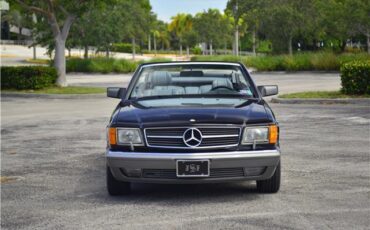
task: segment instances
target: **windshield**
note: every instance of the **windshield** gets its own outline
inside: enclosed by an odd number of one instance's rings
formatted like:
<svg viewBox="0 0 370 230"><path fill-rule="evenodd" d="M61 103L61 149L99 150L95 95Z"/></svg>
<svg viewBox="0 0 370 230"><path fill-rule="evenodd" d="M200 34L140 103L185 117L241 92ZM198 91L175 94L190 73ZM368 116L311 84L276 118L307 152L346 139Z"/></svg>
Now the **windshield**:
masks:
<svg viewBox="0 0 370 230"><path fill-rule="evenodd" d="M132 89L129 99L134 99L139 100L143 99L164 98L186 98L190 97L201 98L205 97L218 98L232 97L235 98L250 98L254 97L250 84L239 66L215 64L210 65L182 64L170 64L168 65L157 65L144 67L140 73L138 79Z"/></svg>

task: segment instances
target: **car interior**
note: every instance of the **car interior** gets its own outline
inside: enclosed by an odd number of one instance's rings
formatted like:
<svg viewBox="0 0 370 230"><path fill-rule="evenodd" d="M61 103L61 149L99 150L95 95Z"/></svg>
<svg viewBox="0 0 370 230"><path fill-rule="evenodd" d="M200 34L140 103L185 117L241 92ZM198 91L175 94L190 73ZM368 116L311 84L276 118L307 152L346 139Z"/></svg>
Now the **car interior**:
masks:
<svg viewBox="0 0 370 230"><path fill-rule="evenodd" d="M253 95L243 76L238 73L229 70L228 73L217 71L188 70L184 71L169 71L157 70L145 73L145 75L140 77L139 81L133 91L131 97L141 97L163 95L174 95L219 94L240 94Z"/></svg>

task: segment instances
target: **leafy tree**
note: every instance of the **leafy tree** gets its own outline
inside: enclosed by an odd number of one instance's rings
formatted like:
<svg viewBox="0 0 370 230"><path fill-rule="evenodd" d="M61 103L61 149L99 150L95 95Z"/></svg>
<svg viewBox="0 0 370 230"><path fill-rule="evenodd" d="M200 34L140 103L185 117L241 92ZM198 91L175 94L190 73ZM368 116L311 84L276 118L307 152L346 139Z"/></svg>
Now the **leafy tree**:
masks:
<svg viewBox="0 0 370 230"><path fill-rule="evenodd" d="M19 41L21 40L22 30L26 21L24 17L18 9L13 9L3 15L2 16L2 20L6 20L9 23L18 27L19 32L18 30L17 40Z"/></svg>
<svg viewBox="0 0 370 230"><path fill-rule="evenodd" d="M65 57L65 46L66 42L71 26L78 16L89 10L89 7L97 7L93 4L100 1L74 0L53 0L14 0L10 3L14 2L25 8L27 10L34 13L42 15L48 23L49 28L52 32L55 48L54 65L57 70L58 74L57 84L61 86L67 86L66 78Z"/></svg>
<svg viewBox="0 0 370 230"><path fill-rule="evenodd" d="M317 0L316 5L321 14L320 21L320 26L324 28L324 32L327 37L332 39L336 39L340 41L342 50L343 50L346 44L346 39L360 35L365 37L366 39L368 53L370 53L370 2L366 0Z"/></svg>
<svg viewBox="0 0 370 230"><path fill-rule="evenodd" d="M182 55L182 50L183 40L185 36L188 44L193 39L192 36L194 35L192 31L193 24L193 20L191 15L189 14L178 14L170 19L172 19L172 20L170 24L168 25L168 29L170 32L174 32L176 37L178 38L180 47L180 55ZM189 49L187 44L187 53Z"/></svg>
<svg viewBox="0 0 370 230"><path fill-rule="evenodd" d="M257 35L263 16L264 18L263 11L266 6L266 1L244 0L242 1L232 0L228 2L227 7L225 11L228 15L233 15L235 20L239 21L238 26L241 30L245 29L252 34L252 50L255 55L256 53ZM237 3L238 7L235 12L234 8ZM236 26L235 23L234 21L234 26Z"/></svg>
<svg viewBox="0 0 370 230"><path fill-rule="evenodd" d="M227 30L230 29L230 20L222 15L217 9L210 9L207 11L205 11L196 15L194 21L194 28L197 34L200 41L206 43L206 47L209 43L210 50L210 54L213 55L213 46L218 47L224 44L229 38L230 31Z"/></svg>
<svg viewBox="0 0 370 230"><path fill-rule="evenodd" d="M294 0L273 0L274 4L271 5L271 7L265 8L265 17L263 21L264 25L264 31L267 36L272 42L274 52L284 52L284 50L288 50L289 55L293 53L292 43L293 41L293 37L298 34L303 17L303 13L299 12L297 7L299 3Z"/></svg>
<svg viewBox="0 0 370 230"><path fill-rule="evenodd" d="M151 6L149 0L121 0L118 6L121 13L119 22L120 26L120 30L122 33L122 38L131 39L133 48L133 60L135 57L136 53L135 49L136 45L136 39L141 39L145 38L150 31L151 19L152 21L151 12Z"/></svg>

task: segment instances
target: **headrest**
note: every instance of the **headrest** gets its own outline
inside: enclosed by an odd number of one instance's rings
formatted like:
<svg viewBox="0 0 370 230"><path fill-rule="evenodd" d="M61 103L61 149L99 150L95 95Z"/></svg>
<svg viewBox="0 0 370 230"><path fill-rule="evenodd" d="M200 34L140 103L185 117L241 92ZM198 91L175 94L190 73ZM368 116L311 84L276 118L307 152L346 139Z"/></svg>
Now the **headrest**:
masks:
<svg viewBox="0 0 370 230"><path fill-rule="evenodd" d="M216 88L222 86L232 89L233 89L233 85L230 80L226 78L221 78L223 79L218 79L214 80L212 84L212 88Z"/></svg>
<svg viewBox="0 0 370 230"><path fill-rule="evenodd" d="M167 86L171 84L171 76L169 72L165 71L155 71L151 73L151 75L150 79L153 87L156 86Z"/></svg>
<svg viewBox="0 0 370 230"><path fill-rule="evenodd" d="M181 77L185 77L189 76L196 77L205 75L203 73L203 71L181 71L180 74Z"/></svg>

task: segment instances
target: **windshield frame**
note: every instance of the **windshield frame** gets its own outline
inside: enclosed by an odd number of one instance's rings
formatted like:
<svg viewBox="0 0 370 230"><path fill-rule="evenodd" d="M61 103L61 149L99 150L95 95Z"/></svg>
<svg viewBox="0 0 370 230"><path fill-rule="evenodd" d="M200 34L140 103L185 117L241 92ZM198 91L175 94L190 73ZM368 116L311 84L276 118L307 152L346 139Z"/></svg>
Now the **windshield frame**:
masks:
<svg viewBox="0 0 370 230"><path fill-rule="evenodd" d="M231 62L163 62L159 63L145 63L140 65L136 70L128 86L125 96L122 100L139 100L152 99L159 96L160 98L193 97L199 97L197 98L206 97L220 98L235 97L249 99L261 99L260 95L255 84L250 75L248 71L243 64L239 63ZM231 95L221 94L205 94L173 95L167 95L149 96L137 98L129 98L133 91L136 84L139 79L142 72L145 68L149 68L155 66L198 66L196 67L203 66L225 66L235 67L239 68L242 74L246 81L250 84L250 88L252 92L253 96L252 97L243 95L235 95L229 94Z"/></svg>

